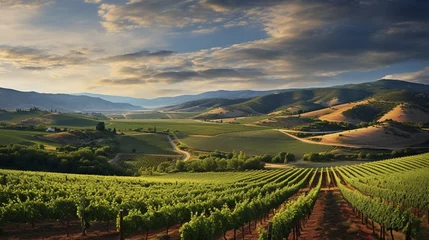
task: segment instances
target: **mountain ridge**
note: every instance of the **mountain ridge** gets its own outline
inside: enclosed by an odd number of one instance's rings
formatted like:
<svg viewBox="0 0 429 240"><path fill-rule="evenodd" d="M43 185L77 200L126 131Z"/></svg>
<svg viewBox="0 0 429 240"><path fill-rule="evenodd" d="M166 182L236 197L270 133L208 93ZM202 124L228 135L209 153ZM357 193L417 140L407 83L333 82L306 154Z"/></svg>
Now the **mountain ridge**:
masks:
<svg viewBox="0 0 429 240"><path fill-rule="evenodd" d="M157 108L171 106L181 104L186 102L204 99L215 98L228 98L232 99L247 98L251 98L273 93L277 92L292 91L296 89L275 89L273 90L266 90L262 91L250 90L223 90L211 91L193 95L181 95L173 97L162 97L150 99L148 98L139 98L120 96L99 94L87 93L79 93L74 95L83 95L87 96L98 97L105 100L113 102L123 102L144 107L153 108Z"/></svg>
<svg viewBox="0 0 429 240"><path fill-rule="evenodd" d="M60 111L72 112L75 111L122 111L141 110L144 108L125 103L114 103L98 98L80 95L73 95L60 93L58 94L32 92L26 92L5 88L0 88L0 108L8 110L22 109L26 109L34 107L45 110L54 109Z"/></svg>

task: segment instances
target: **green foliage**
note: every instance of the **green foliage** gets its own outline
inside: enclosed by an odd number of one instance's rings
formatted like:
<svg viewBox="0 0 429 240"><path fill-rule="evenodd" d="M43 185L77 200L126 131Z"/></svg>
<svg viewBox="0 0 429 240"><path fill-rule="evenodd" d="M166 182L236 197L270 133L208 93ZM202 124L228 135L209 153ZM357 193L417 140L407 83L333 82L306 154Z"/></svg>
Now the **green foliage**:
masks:
<svg viewBox="0 0 429 240"><path fill-rule="evenodd" d="M105 123L103 122L99 122L98 124L97 122L96 129L98 131L105 131L106 130L105 125Z"/></svg>
<svg viewBox="0 0 429 240"><path fill-rule="evenodd" d="M146 133L141 133L143 134L127 135L121 136L117 136L116 139L119 145L119 151L125 153L131 153L131 152L135 153L156 154L166 154L173 155L177 154L172 147L168 140L167 135L160 134Z"/></svg>
<svg viewBox="0 0 429 240"><path fill-rule="evenodd" d="M223 134L211 137L187 136L179 140L194 150L198 150L211 152L217 149L224 152L231 152L235 150L240 150L247 153L249 155L261 155L265 154L276 155L280 152L287 151L293 154L298 158L301 158L305 153L312 152L331 151L335 147L315 144L304 143L286 135L278 131L270 130L260 130ZM280 160L283 164L284 159Z"/></svg>
<svg viewBox="0 0 429 240"><path fill-rule="evenodd" d="M366 104L357 105L350 109L343 112L343 115L350 118L360 120L364 122L371 122L376 121L389 111L393 109L397 104L398 103L390 102L383 102L373 101Z"/></svg>
<svg viewBox="0 0 429 240"><path fill-rule="evenodd" d="M58 152L48 151L37 148L14 144L11 144L7 146L0 146L0 167L7 168L27 170L50 171L73 173L96 174L112 175L125 174L123 171L109 164L106 155L107 147L98 148L84 147L65 152L59 151Z"/></svg>
<svg viewBox="0 0 429 240"><path fill-rule="evenodd" d="M283 239L286 237L288 237L291 231L294 227L298 226L300 220L305 218L311 214L313 208L321 188L322 180L320 176L316 188L311 189L309 193L305 196L301 196L296 200L289 203L272 218L273 225L272 234L272 239L277 240Z"/></svg>

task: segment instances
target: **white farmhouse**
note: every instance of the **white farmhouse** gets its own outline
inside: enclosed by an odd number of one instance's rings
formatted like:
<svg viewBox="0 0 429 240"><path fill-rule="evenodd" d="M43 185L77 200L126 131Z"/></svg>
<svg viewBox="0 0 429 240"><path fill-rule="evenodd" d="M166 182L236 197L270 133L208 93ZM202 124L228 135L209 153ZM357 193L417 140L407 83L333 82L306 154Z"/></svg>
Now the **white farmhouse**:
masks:
<svg viewBox="0 0 429 240"><path fill-rule="evenodd" d="M54 128L51 127L47 129L46 132L56 132L55 128Z"/></svg>

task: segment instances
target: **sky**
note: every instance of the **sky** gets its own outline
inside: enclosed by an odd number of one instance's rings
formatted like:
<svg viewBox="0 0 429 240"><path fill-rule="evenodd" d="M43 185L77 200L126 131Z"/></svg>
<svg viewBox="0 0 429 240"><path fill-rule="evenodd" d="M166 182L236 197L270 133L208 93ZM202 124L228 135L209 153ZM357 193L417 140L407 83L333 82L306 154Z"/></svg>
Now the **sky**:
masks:
<svg viewBox="0 0 429 240"><path fill-rule="evenodd" d="M396 79L429 84L429 1L409 0L193 0L0 0L0 87L28 91L56 93L76 93L87 92L114 95L150 98L198 93L215 90L260 90L311 87L320 87L372 81L383 78Z"/></svg>

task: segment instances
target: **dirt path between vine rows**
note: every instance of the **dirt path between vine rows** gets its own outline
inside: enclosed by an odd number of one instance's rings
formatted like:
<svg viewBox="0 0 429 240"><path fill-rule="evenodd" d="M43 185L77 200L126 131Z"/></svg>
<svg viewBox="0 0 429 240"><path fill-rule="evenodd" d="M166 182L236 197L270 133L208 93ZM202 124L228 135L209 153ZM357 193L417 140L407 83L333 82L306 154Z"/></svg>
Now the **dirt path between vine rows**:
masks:
<svg viewBox="0 0 429 240"><path fill-rule="evenodd" d="M330 190L322 191L319 196L316 202L312 213L298 239L303 240L339 239L344 240L351 239L349 240L365 239L369 240L371 239L375 240L379 238L372 235L372 230L366 228L364 224L361 223L360 218L356 217L352 210L347 203L337 188L331 188ZM290 235L289 239L293 239Z"/></svg>

